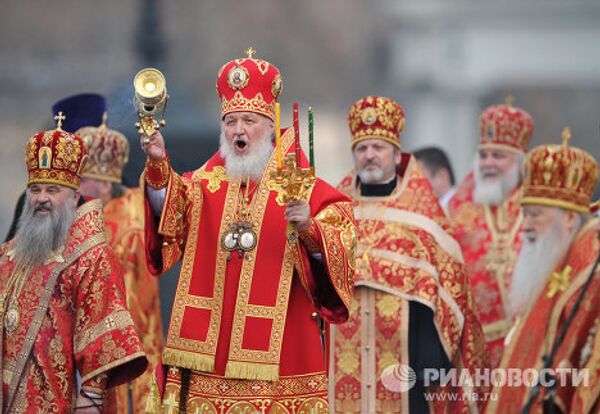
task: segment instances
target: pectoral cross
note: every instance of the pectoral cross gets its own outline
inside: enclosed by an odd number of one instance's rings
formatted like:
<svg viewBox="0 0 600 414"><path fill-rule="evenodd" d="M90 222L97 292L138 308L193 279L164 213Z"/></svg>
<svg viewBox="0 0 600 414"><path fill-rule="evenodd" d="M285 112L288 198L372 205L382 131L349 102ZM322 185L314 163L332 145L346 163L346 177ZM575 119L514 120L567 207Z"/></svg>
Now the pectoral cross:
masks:
<svg viewBox="0 0 600 414"><path fill-rule="evenodd" d="M551 276L546 296L551 299L559 292L565 291L569 285L569 282L572 269L568 264L561 272L554 272Z"/></svg>
<svg viewBox="0 0 600 414"><path fill-rule="evenodd" d="M62 111L59 111L57 115L53 119L57 121L57 129L61 129L62 125L62 121L66 120L66 116L64 116Z"/></svg>

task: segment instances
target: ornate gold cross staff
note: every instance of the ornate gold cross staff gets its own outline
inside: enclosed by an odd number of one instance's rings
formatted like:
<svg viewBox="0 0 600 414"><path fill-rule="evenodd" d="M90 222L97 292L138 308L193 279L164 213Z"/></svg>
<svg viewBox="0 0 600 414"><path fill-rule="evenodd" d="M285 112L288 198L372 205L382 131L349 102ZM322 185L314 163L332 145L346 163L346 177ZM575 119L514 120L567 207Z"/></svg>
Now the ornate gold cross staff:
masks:
<svg viewBox="0 0 600 414"><path fill-rule="evenodd" d="M295 151L286 155L282 163L280 160L281 154L281 139L276 139L277 143L278 159L277 171L273 172L271 177L282 190L282 198L284 203L299 200L307 200L309 196L309 191L316 181L313 159L309 168L301 168L299 136L298 104L294 102L293 123L295 137L294 141ZM286 232L288 241L294 244L298 239L298 234L295 227L288 224ZM276 123L275 127L276 131L280 131L279 118L279 105L277 102L276 107Z"/></svg>

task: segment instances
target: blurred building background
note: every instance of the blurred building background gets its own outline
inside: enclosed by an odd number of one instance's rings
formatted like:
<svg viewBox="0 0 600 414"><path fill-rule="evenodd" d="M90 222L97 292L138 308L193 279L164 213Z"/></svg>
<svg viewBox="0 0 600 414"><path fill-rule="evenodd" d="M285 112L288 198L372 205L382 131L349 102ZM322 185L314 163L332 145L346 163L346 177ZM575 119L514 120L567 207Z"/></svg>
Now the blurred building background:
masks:
<svg viewBox="0 0 600 414"><path fill-rule="evenodd" d="M478 116L482 108L513 95L516 104L530 111L536 122L533 143L560 142L562 128L569 125L573 132L572 144L585 148L599 158L600 84L600 3L596 0L371 0L289 0L215 1L105 0L101 2L4 0L0 40L0 138L3 146L0 155L0 235L8 230L15 201L27 182L23 158L25 140L36 132L52 126L51 104L64 96L84 92L99 92L109 97L109 124L130 136L131 162L126 171L128 183L136 183L144 163L134 126L132 78L141 67L155 66L165 73L171 99L166 112L167 126L163 131L177 171L199 167L217 147L219 126L219 102L215 92L215 77L220 66L253 45L259 57L273 62L281 70L285 84L281 98L284 124L289 124L292 101L299 101L305 113L309 104L315 111L316 162L318 174L334 184L352 167L346 118L347 107L366 94L381 94L397 99L408 114L402 144L407 151L426 145L437 145L448 151L458 178L470 170L478 138Z"/></svg>

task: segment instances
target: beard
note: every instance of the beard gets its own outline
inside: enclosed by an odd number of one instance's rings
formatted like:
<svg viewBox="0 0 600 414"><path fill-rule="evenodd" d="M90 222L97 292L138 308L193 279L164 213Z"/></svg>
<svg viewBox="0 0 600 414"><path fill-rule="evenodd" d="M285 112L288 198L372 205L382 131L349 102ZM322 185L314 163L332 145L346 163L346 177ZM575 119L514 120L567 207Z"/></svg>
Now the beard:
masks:
<svg viewBox="0 0 600 414"><path fill-rule="evenodd" d="M260 182L267 166L273 150L272 137L272 132L267 131L263 137L256 142L256 146L254 150L246 154L240 155L236 153L233 145L228 142L223 131L220 133L220 152L225 162L225 166L226 174L231 177L241 179L249 178L253 181Z"/></svg>
<svg viewBox="0 0 600 414"><path fill-rule="evenodd" d="M561 222L563 211L557 209L555 219L546 233L540 236L534 241L525 239L516 263L508 296L509 312L513 317L526 311L529 304L534 302L537 298L557 264L563 257L569 248L578 230L577 226L571 234L563 234L561 227Z"/></svg>
<svg viewBox="0 0 600 414"><path fill-rule="evenodd" d="M385 178L385 172L382 168L378 167L373 170L368 170L364 168L357 171L359 177L361 182L365 184L370 184L379 183Z"/></svg>
<svg viewBox="0 0 600 414"><path fill-rule="evenodd" d="M473 195L475 203L494 206L498 205L516 188L520 181L520 163L517 159L505 173L497 177L491 178L486 178L478 165L478 158L476 158L476 165L474 169L475 186Z"/></svg>
<svg viewBox="0 0 600 414"><path fill-rule="evenodd" d="M20 267L31 268L45 262L52 252L60 248L65 242L75 216L75 208L65 203L54 208L50 203L39 203L34 206L29 205L29 197L27 193L23 211L19 219L14 241L13 258ZM51 214L45 215L35 214L41 210L47 210Z"/></svg>

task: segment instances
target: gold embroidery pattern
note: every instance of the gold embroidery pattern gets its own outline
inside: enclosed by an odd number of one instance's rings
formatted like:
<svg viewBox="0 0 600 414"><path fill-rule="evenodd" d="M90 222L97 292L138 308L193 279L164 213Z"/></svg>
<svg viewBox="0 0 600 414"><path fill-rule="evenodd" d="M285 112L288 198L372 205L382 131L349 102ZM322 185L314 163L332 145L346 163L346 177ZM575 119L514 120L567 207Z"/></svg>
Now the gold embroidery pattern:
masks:
<svg viewBox="0 0 600 414"><path fill-rule="evenodd" d="M217 247L217 265L215 273L214 298L209 298L194 296L189 293L189 288L192 277L193 267L196 256L196 252L201 214L201 193L200 182L192 182L193 200L191 211L190 228L186 245L186 250L183 261L171 318L167 342L167 348L174 348L175 354L166 349L163 355L165 363L180 366L211 371L214 369L214 357L210 362L206 360L202 366L194 366L193 353L189 356L187 364L174 354L182 355L180 348L192 351L215 354L222 310L222 300L224 292L224 284L226 260L226 253ZM197 340L181 338L180 334L185 310L187 306L212 310L210 325L206 341L202 342ZM226 205L223 216L222 221L233 220L233 205L226 201ZM239 182L234 182L229 186L226 200L230 200L230 193L233 194L239 186ZM198 362L202 359L198 354Z"/></svg>
<svg viewBox="0 0 600 414"><path fill-rule="evenodd" d="M42 325L46 320L45 315L59 275L81 256L91 249L105 242L105 235L103 231L98 234L98 228L103 230L102 207L100 200L96 200L85 204L77 210L75 223L72 227L65 252L68 257L65 262L54 267L50 276L46 282L38 303L35 314L32 319L15 362L13 373L9 387L6 403L9 410L13 404L17 389L22 383L21 379L29 359L30 353ZM78 244L78 237L87 236L83 242Z"/></svg>
<svg viewBox="0 0 600 414"><path fill-rule="evenodd" d="M193 179L204 180L202 179L208 180L207 189L212 193L214 193L220 189L223 181L227 182L229 179L225 172L225 168L221 166L216 166L209 172L205 171L201 169L196 171L193 175Z"/></svg>
<svg viewBox="0 0 600 414"><path fill-rule="evenodd" d="M32 169L37 169L39 164L38 163L37 144L35 141L31 140L27 143L26 148L26 157L27 165Z"/></svg>
<svg viewBox="0 0 600 414"><path fill-rule="evenodd" d="M335 287L345 304L349 304L351 300L352 290L354 283L354 275L356 248L357 244L356 228L353 219L353 210L351 202L342 202L327 207L318 213L316 217L317 224L322 236L325 241L325 247L323 252L326 257L325 262L329 264L329 273ZM347 280L343 275L348 275Z"/></svg>
<svg viewBox="0 0 600 414"><path fill-rule="evenodd" d="M549 145L539 146L532 150L528 156L525 165L526 172L523 184L523 204L537 204L564 208L582 213L589 213L589 207L598 179L598 164L592 155L585 151L577 148L568 146L568 141L570 137L570 131L564 130L562 145Z"/></svg>
<svg viewBox="0 0 600 414"><path fill-rule="evenodd" d="M133 326L133 321L131 316L127 310L120 309L107 316L100 322L75 336L74 340L76 353L80 352L91 343L95 341L100 337L114 330L120 330L128 326Z"/></svg>
<svg viewBox="0 0 600 414"><path fill-rule="evenodd" d="M189 188L193 188L190 180L179 176L171 171L171 179L168 180L168 183L165 200L158 229L159 234L169 238L173 238L172 243L183 239L183 227L182 222L185 214L188 201L187 196ZM167 268L165 263L165 268Z"/></svg>
<svg viewBox="0 0 600 414"><path fill-rule="evenodd" d="M401 106L392 100L388 98L376 96L368 96L354 103L349 111L348 118L349 127L352 134L352 145L356 144L360 141L371 138L375 138L382 139L391 143L395 146L399 147L399 136L404 128L405 121L404 112Z"/></svg>
<svg viewBox="0 0 600 414"><path fill-rule="evenodd" d="M68 169L71 171L77 172L79 167L78 163L82 150L80 146L80 142L72 139L61 136L56 144L56 156L53 162L53 167L61 169Z"/></svg>
<svg viewBox="0 0 600 414"><path fill-rule="evenodd" d="M167 186L171 174L170 163L166 157L162 159L157 161L147 160L145 170L143 174L146 182L150 187L154 189L159 190Z"/></svg>
<svg viewBox="0 0 600 414"><path fill-rule="evenodd" d="M319 242L320 236L319 238L318 227L315 222L315 219L311 218L309 224L309 226L307 230L303 232L299 232L299 235L307 250L311 253L319 253L321 250L321 246Z"/></svg>
<svg viewBox="0 0 600 414"><path fill-rule="evenodd" d="M223 114L238 110L257 112L262 114L274 120L274 105L266 102L261 93L257 93L255 97L251 98L246 98L238 89L230 100L224 99L222 100L221 113Z"/></svg>
<svg viewBox="0 0 600 414"><path fill-rule="evenodd" d="M188 410L192 412L223 414L255 413L266 412L273 413L296 414L304 413L309 414L328 414L327 393L327 378L325 373L314 373L296 376L281 377L278 381L244 380L229 379L208 374L199 374L193 373L190 380L189 393L187 404ZM168 376L162 403L162 413L178 412L181 385L178 370L170 370Z"/></svg>
<svg viewBox="0 0 600 414"><path fill-rule="evenodd" d="M29 179L29 184L36 183L36 182L51 183L63 185L73 188L77 189L79 188L80 178L72 174L65 171L61 171L50 169L38 169L36 170L31 170L28 175Z"/></svg>

